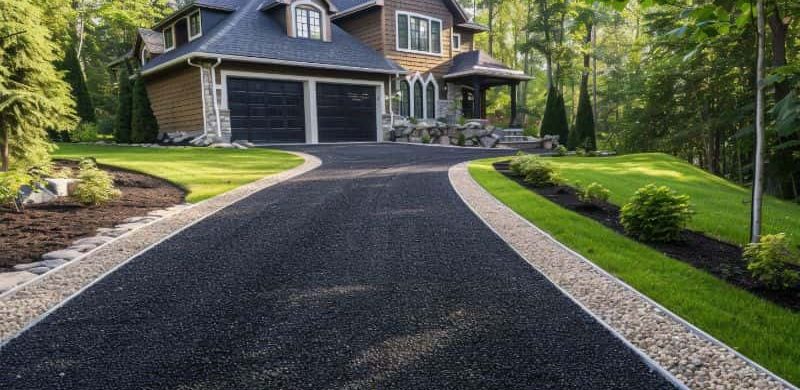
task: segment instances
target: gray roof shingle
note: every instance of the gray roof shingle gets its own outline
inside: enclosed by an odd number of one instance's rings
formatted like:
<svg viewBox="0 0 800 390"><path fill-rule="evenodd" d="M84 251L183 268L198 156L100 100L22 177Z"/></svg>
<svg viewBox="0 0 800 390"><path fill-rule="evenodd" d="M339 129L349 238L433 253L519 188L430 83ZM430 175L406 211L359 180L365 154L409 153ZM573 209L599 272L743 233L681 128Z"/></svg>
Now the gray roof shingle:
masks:
<svg viewBox="0 0 800 390"><path fill-rule="evenodd" d="M523 72L516 70L510 68L481 50L474 50L456 55L453 59L453 63L445 76L445 78L468 74L488 75L502 77L517 79L530 79L530 77L525 75Z"/></svg>
<svg viewBox="0 0 800 390"><path fill-rule="evenodd" d="M201 37L155 58L142 67L145 72L150 69L192 52L258 58L292 62L307 63L324 66L334 66L358 68L366 71L397 72L403 73L404 69L349 34L332 23L332 42L326 42L315 40L289 37L283 27L267 13L258 10L265 0L238 0L242 3L235 12L229 15L212 30ZM199 0L197 1L233 2L237 0Z"/></svg>

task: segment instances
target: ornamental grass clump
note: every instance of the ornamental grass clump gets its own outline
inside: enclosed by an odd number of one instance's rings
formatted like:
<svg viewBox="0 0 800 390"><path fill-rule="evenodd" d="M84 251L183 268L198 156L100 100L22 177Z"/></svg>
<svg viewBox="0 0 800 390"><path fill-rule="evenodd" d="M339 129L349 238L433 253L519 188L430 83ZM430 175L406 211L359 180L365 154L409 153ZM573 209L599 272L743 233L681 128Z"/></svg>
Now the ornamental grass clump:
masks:
<svg viewBox="0 0 800 390"><path fill-rule="evenodd" d="M626 233L642 241L666 242L678 240L681 232L690 220L693 213L691 209L688 195L679 194L665 186L657 186L652 183L637 190L629 202L622 207L620 215L620 221L624 228Z"/></svg>
<svg viewBox="0 0 800 390"><path fill-rule="evenodd" d="M540 157L536 155L518 155L513 157L509 165L510 170L517 176L523 177L524 181L536 187L546 187L556 185L562 181L555 169L549 162L545 161Z"/></svg>
<svg viewBox="0 0 800 390"><path fill-rule="evenodd" d="M759 242L748 244L744 251L744 258L747 262L747 267L753 277L764 287L775 290L785 289L797 286L800 276L797 270L791 268L790 264L798 264L800 260L800 255L797 250L791 247L789 242L784 233L762 236Z"/></svg>
<svg viewBox="0 0 800 390"><path fill-rule="evenodd" d="M597 182L593 182L585 187L578 186L577 191L577 195L580 201L584 203L591 204L599 204L605 202L609 199L610 195L610 190L609 190Z"/></svg>
<svg viewBox="0 0 800 390"><path fill-rule="evenodd" d="M120 196L121 192L114 187L113 178L110 174L98 168L93 159L82 159L79 165L80 170L78 176L79 182L73 195L78 201L85 205L99 205L104 204Z"/></svg>

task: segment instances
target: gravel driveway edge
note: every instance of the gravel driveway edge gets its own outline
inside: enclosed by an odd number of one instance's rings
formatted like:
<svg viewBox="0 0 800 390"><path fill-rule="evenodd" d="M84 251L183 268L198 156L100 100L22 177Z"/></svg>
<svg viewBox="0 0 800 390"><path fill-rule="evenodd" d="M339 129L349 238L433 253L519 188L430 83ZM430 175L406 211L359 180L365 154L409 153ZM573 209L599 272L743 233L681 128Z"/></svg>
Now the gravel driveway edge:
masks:
<svg viewBox="0 0 800 390"><path fill-rule="evenodd" d="M268 176L193 205L177 213L161 219L123 235L48 273L16 287L0 296L0 349L9 341L96 282L159 243L221 210L259 191L303 174L320 166L322 161L313 155L297 152L287 152L305 159L304 163L292 169Z"/></svg>
<svg viewBox="0 0 800 390"><path fill-rule="evenodd" d="M746 388L771 389L798 389L789 383L682 319L568 248L500 202L479 185L468 172L468 163L461 163L450 168L449 175L451 185L469 208L493 231L523 258L578 304L621 338L649 361L656 364L672 378L691 388L741 389Z"/></svg>

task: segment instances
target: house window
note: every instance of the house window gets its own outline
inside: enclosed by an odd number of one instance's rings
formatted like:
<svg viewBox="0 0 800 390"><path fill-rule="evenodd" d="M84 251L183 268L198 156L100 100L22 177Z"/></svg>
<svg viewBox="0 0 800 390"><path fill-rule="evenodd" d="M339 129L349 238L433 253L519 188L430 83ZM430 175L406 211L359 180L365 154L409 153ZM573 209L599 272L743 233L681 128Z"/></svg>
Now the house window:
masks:
<svg viewBox="0 0 800 390"><path fill-rule="evenodd" d="M193 40L201 36L202 34L201 19L201 15L199 10L189 16L189 21L188 25L189 31L189 41Z"/></svg>
<svg viewBox="0 0 800 390"><path fill-rule="evenodd" d="M171 25L171 27L166 28L163 30L164 42L164 46L166 52L175 48L175 42L174 29Z"/></svg>
<svg viewBox="0 0 800 390"><path fill-rule="evenodd" d="M431 81L429 81L426 87L426 118L435 119L435 112L436 96L434 83Z"/></svg>
<svg viewBox="0 0 800 390"><path fill-rule="evenodd" d="M422 83L419 80L414 83L413 100L414 98L414 118L424 118L424 106L423 101L424 103Z"/></svg>
<svg viewBox="0 0 800 390"><path fill-rule="evenodd" d="M320 10L310 7L303 6L295 8L295 24L296 36L302 38L308 38L318 40L322 40L322 31L321 22L322 18Z"/></svg>
<svg viewBox="0 0 800 390"><path fill-rule="evenodd" d="M408 82L402 79L399 84L399 91L400 95L399 104L399 113L401 116L408 117L410 114L410 86Z"/></svg>
<svg viewBox="0 0 800 390"><path fill-rule="evenodd" d="M452 36L452 42L453 50L455 50L457 51L461 49L461 35L456 33L455 32Z"/></svg>
<svg viewBox="0 0 800 390"><path fill-rule="evenodd" d="M441 34L442 24L440 20L420 15L408 13L397 13L397 49L401 51L407 51L424 53L429 54L441 54Z"/></svg>

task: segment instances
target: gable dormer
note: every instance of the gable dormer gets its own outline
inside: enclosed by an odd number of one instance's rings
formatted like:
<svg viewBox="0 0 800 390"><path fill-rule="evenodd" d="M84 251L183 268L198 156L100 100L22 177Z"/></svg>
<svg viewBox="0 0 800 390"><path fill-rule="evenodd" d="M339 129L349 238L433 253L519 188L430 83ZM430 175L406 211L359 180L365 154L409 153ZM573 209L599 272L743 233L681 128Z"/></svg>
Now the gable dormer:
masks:
<svg viewBox="0 0 800 390"><path fill-rule="evenodd" d="M332 40L331 24L331 15L339 11L337 7L331 2L327 0L275 0L265 3L261 8L262 11L270 13L282 25L286 28L287 35L293 38L318 40L329 42Z"/></svg>

